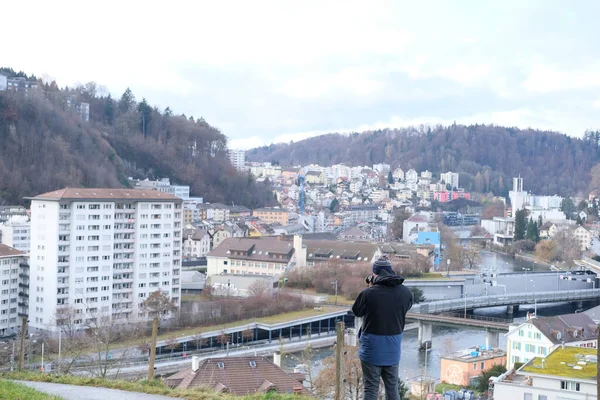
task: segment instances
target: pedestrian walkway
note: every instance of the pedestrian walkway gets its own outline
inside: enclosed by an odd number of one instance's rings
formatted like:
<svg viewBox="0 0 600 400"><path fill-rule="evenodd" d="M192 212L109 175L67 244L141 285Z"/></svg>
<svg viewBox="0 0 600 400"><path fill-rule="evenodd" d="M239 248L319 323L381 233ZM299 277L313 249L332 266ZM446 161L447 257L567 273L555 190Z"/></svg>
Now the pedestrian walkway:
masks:
<svg viewBox="0 0 600 400"><path fill-rule="evenodd" d="M130 400L177 400L176 398L149 394L125 391L121 390L96 387L81 386L62 384L44 382L24 381L16 381L22 384L48 394L59 396L65 400L105 400L109 399Z"/></svg>

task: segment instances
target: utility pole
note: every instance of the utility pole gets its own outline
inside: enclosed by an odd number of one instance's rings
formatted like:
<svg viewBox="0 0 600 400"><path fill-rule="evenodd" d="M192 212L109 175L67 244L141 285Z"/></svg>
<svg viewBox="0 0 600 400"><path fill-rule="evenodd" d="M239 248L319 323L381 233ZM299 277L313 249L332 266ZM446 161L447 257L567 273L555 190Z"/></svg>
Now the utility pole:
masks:
<svg viewBox="0 0 600 400"><path fill-rule="evenodd" d="M335 281L331 283L334 285L335 285L335 305L337 305L338 295L338 280Z"/></svg>
<svg viewBox="0 0 600 400"><path fill-rule="evenodd" d="M158 328L159 323L158 316L155 316L153 320L152 331L152 336L151 340L150 353L148 371L148 375L147 379L149 383L154 379L154 368L156 353L156 347Z"/></svg>
<svg viewBox="0 0 600 400"><path fill-rule="evenodd" d="M25 338L27 334L27 317L23 317L22 319L21 332L21 341L19 353L19 370L22 370L24 367L25 342Z"/></svg>
<svg viewBox="0 0 600 400"><path fill-rule="evenodd" d="M57 367L58 371L58 374L60 374L61 354L61 350L62 340L61 334L63 329L59 329L59 333L58 350L58 363Z"/></svg>
<svg viewBox="0 0 600 400"><path fill-rule="evenodd" d="M344 400L343 387L344 376L343 369L344 364L342 358L344 353L343 349L344 345L344 321L337 322L337 333L335 353L336 371L335 394L334 400Z"/></svg>

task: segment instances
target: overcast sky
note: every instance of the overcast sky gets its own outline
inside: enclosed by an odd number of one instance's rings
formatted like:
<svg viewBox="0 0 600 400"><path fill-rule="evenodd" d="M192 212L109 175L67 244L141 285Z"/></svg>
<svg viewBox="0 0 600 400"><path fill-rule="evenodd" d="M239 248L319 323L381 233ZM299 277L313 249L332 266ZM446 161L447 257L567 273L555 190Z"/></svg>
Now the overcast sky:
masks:
<svg viewBox="0 0 600 400"><path fill-rule="evenodd" d="M557 130L575 136L581 136L586 128L600 128L600 0L570 2L545 0L489 1L324 1L247 1L105 1L101 2L22 0L15 9L3 7L0 35L3 39L0 65L56 79L60 86L93 81L104 85L116 97L129 85L139 101L143 97L161 109L169 106L176 112L203 118L229 136L232 148L246 148L273 142L297 140L319 133L434 123L486 123Z"/></svg>

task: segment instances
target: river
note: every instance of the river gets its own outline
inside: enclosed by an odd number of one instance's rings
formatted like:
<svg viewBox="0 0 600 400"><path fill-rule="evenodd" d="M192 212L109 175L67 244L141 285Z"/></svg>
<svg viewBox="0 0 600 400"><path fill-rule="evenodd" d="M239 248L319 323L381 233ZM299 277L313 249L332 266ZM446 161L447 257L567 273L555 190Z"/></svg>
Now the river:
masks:
<svg viewBox="0 0 600 400"><path fill-rule="evenodd" d="M400 377L404 379L416 377L423 373L439 379L440 375L440 358L448 353L476 346L485 344L485 330L452 328L433 325L432 349L426 353L418 350L417 330L405 332L403 336L402 351L402 358L400 364ZM533 262L502 254L482 250L479 267L482 271L497 272L513 272L549 270L548 266L544 266ZM575 312L571 304L563 303L561 304L537 305L538 316L551 316ZM305 363L301 352L288 354L282 359L282 365L287 371L292 371L296 365ZM321 366L324 358L334 355L331 348L314 349L312 362L316 373ZM475 310L473 314L502 318L508 318L505 307ZM514 317L515 322L525 321L527 311L533 311L533 305L521 307ZM506 344L505 336L500 335L500 347L504 348Z"/></svg>

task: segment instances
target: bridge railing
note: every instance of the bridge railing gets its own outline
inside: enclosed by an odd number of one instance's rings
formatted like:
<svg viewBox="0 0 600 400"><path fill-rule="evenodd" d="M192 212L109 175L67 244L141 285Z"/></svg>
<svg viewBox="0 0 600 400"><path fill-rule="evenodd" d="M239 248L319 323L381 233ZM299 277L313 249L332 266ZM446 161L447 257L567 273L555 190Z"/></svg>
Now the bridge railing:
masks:
<svg viewBox="0 0 600 400"><path fill-rule="evenodd" d="M568 301L580 301L600 298L600 289L586 289L584 290L554 291L517 293L484 296L480 297L470 297L448 300L421 303L414 306L411 312L420 313L439 313L443 312L464 310L465 308L470 309L499 306L540 303L544 303Z"/></svg>

